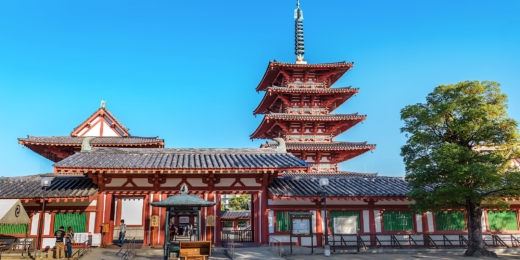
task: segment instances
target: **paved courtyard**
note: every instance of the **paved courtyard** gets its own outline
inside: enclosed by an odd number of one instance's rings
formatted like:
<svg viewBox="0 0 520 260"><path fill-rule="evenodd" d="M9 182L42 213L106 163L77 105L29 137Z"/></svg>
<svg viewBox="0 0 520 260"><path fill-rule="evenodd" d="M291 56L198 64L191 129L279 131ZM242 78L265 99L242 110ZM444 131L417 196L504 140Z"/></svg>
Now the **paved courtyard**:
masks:
<svg viewBox="0 0 520 260"><path fill-rule="evenodd" d="M330 257L326 257L322 255L312 255L290 256L285 259L292 260L312 260L316 259L339 260L366 260L373 259L396 260L434 260L432 259L441 260L448 260L463 259L467 260L472 258L463 257L459 255L441 254L428 253L424 254L341 254L331 255ZM499 256L499 259L520 259L520 256Z"/></svg>

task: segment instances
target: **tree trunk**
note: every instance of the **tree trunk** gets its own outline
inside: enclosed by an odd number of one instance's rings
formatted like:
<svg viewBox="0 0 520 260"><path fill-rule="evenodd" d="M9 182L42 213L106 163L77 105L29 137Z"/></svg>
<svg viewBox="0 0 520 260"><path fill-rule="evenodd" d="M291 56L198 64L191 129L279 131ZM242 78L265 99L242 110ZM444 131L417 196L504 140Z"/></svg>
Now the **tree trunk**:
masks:
<svg viewBox="0 0 520 260"><path fill-rule="evenodd" d="M481 222L482 212L482 208L471 201L467 200L466 203L466 208L468 216L468 248L463 255L467 256L482 257L482 256L493 257L497 257L496 253L486 250L484 242L482 236L482 229Z"/></svg>

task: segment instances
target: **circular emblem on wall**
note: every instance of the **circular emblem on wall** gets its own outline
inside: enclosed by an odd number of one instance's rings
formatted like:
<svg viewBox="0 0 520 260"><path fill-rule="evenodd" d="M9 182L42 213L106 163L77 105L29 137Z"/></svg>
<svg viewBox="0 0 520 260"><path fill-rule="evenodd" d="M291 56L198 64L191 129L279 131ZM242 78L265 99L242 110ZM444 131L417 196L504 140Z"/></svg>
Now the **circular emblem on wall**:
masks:
<svg viewBox="0 0 520 260"><path fill-rule="evenodd" d="M17 205L15 209L15 216L18 217L19 217L21 211L20 206L21 205Z"/></svg>

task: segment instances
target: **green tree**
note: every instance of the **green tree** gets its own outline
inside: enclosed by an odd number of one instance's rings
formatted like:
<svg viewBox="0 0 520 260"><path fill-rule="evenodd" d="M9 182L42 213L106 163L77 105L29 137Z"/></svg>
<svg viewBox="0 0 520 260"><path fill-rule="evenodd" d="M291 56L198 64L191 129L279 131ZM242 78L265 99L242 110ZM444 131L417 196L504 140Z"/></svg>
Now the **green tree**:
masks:
<svg viewBox="0 0 520 260"><path fill-rule="evenodd" d="M250 195L238 195L230 199L229 204L230 209L235 210L246 210L248 206L248 204L251 198Z"/></svg>
<svg viewBox="0 0 520 260"><path fill-rule="evenodd" d="M483 245L481 224L482 208L490 206L504 208L510 206L502 199L520 196L520 173L510 167L510 157L515 155L515 148L519 140L518 135L517 122L507 116L507 96L500 91L500 83L486 81L466 81L455 84L437 86L426 98L426 102L407 106L401 110L401 118L404 122L404 127L400 129L408 139L401 151L406 168L406 179L412 189L407 195L415 201L410 207L416 212L436 211L448 208L465 208L468 214L468 248L465 253L466 256L497 256L492 252L487 251Z"/></svg>

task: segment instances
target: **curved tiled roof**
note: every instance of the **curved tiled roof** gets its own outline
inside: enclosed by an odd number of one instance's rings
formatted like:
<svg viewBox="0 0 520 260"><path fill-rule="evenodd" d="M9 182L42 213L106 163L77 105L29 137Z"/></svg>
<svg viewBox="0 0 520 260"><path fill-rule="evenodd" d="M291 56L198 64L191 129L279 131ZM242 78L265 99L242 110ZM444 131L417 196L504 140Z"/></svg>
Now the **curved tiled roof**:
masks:
<svg viewBox="0 0 520 260"><path fill-rule="evenodd" d="M249 210L229 210L225 211L222 211L221 214L220 218L223 220L227 220L244 219L249 219L251 215Z"/></svg>
<svg viewBox="0 0 520 260"><path fill-rule="evenodd" d="M346 87L336 88L297 88L277 87L269 87L266 92L272 92L303 93L357 93L359 90L359 88Z"/></svg>
<svg viewBox="0 0 520 260"><path fill-rule="evenodd" d="M65 198L70 197L86 197L94 195L98 191L98 186L92 182L91 178L80 176L58 176L54 174L41 174L37 175L18 177L0 177L0 198L7 199L36 198L42 197L43 193L43 189L41 186L41 178L46 177L51 178L51 186L47 188L45 196L48 197L61 197Z"/></svg>
<svg viewBox="0 0 520 260"><path fill-rule="evenodd" d="M289 169L294 168L307 169L308 164L289 153L280 153L275 149L176 149L154 148L93 148L93 150L77 153L53 165L58 169L62 168L69 169L78 168L83 169L87 168L106 169L221 169Z"/></svg>
<svg viewBox="0 0 520 260"><path fill-rule="evenodd" d="M129 137L94 137L94 139L90 141L90 144L94 146L99 145L129 145L134 144L139 145L151 143L152 144L160 143L164 143L164 139L160 139L157 137L140 137L133 136ZM83 141L84 137L58 136L29 136L26 138L18 138L19 142L23 143L41 145L67 145L74 146L81 145Z"/></svg>
<svg viewBox="0 0 520 260"><path fill-rule="evenodd" d="M366 115L358 115L358 113L344 114L338 114L316 115L300 115L280 113L265 114L265 119L277 119L292 120L303 121L307 120L316 121L327 121L340 120L351 119L356 120L356 119L360 120L364 120L366 117Z"/></svg>
<svg viewBox="0 0 520 260"><path fill-rule="evenodd" d="M352 172L348 171L326 172L312 172L308 173L306 172L292 171L288 171L283 174L283 177L296 177L317 178L326 178L347 177L375 177L379 174L377 173L368 173Z"/></svg>
<svg viewBox="0 0 520 260"><path fill-rule="evenodd" d="M317 150L315 149L323 150L321 149L331 150L340 149L338 150L353 149L375 149L375 145L371 144L367 144L367 142L341 142L310 142L304 143L306 142L299 143L287 142L285 147L289 150ZM262 145L262 147L270 148L278 146L276 142L268 142Z"/></svg>
<svg viewBox="0 0 520 260"><path fill-rule="evenodd" d="M395 197L402 197L412 190L404 178L392 177L337 177L335 178L329 178L329 186L327 186L327 196L336 197L376 197L380 196ZM269 184L268 189L274 196L316 196L320 189L319 182L320 175L305 177L287 177L275 178L273 183Z"/></svg>

